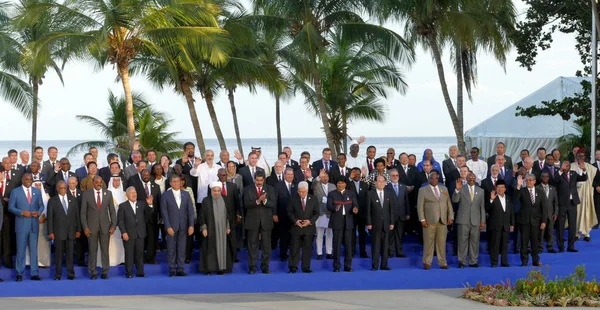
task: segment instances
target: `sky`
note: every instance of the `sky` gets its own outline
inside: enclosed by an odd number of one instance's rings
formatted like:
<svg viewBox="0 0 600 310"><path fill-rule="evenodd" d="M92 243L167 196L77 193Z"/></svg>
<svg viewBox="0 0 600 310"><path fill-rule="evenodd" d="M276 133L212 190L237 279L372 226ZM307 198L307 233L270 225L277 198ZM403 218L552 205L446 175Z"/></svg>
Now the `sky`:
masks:
<svg viewBox="0 0 600 310"><path fill-rule="evenodd" d="M95 129L75 119L75 115L89 115L104 120L108 110L107 98L109 89L120 96L124 90L116 78L116 69L110 65L98 71L92 63L74 62L67 64L63 72L64 87L54 72L48 72L39 92L42 103L38 124L38 140L83 140L99 138ZM576 50L574 37L556 33L551 49L540 53L533 71L529 72L514 61L517 52L513 50L508 56L505 70L491 57L482 52L478 57L478 84L473 93L473 104L465 99L464 116L466 130L476 125L560 76L571 76L582 67ZM401 68L409 85L406 95L394 93L384 100L388 107L385 121L381 123L357 122L350 124L348 133L352 136L392 137L453 136L454 132L443 98L435 66L429 53L419 48L416 52L416 61L411 68ZM263 88L253 95L246 89L239 88L236 93L236 106L242 138L271 138L276 136L274 99ZM142 93L156 109L167 112L172 119L170 130L179 132L178 139L193 138L194 134L187 105L183 97L168 88L162 91L151 85L143 76L131 78L131 90ZM282 135L287 138L323 137L320 119L308 112L301 94L283 104L281 111ZM28 140L31 136L31 124L7 103L0 100L3 134L0 140ZM225 138L235 138L232 116L226 93L219 93L214 102L219 122ZM195 94L196 108L204 138L216 138L204 101L199 94ZM450 66L448 51L444 55L445 75L453 102L456 97L456 78ZM522 1L514 0L519 13L524 12L526 8ZM391 23L390 28L402 34L400 25Z"/></svg>

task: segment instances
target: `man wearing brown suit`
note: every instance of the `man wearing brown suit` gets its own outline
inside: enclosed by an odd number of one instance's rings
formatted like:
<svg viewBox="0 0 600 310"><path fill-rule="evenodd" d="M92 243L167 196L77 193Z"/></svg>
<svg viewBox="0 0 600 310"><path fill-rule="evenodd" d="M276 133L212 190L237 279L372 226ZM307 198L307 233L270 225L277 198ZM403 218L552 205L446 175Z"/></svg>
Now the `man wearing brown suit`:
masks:
<svg viewBox="0 0 600 310"><path fill-rule="evenodd" d="M423 262L425 271L430 269L435 248L437 254L439 266L443 269L448 269L448 265L446 259L446 247L447 225L452 225L454 219L454 215L452 207L451 198L446 187L438 184L439 180L439 173L433 170L429 175L428 184L419 189L417 207L419 219L423 227L424 239Z"/></svg>

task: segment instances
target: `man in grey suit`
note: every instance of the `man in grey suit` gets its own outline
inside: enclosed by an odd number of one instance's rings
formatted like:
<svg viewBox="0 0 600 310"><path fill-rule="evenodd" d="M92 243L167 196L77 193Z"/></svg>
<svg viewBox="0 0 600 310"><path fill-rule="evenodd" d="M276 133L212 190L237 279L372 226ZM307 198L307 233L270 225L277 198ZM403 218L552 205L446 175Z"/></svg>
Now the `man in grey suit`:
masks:
<svg viewBox="0 0 600 310"><path fill-rule="evenodd" d="M116 229L117 219L112 193L102 188L104 184L102 177L96 175L93 180L93 188L84 192L82 196L81 217L81 222L84 233L87 237L89 242L88 268L91 279L94 280L97 278L97 268L96 270L98 241L100 244L102 269L101 274L101 279L108 279L109 263L109 255L108 251L109 245L109 239Z"/></svg>
<svg viewBox="0 0 600 310"><path fill-rule="evenodd" d="M458 251L459 268L465 268L467 261L467 252L469 255L469 267L479 268L478 260L480 241L480 232L485 226L485 206L484 191L476 185L476 175L470 171L467 177L467 188L465 188L461 180L456 181L456 189L452 197L452 201L459 204L456 219L458 231L457 239Z"/></svg>
<svg viewBox="0 0 600 310"><path fill-rule="evenodd" d="M128 166L124 169L124 174L127 181L130 177L135 175L138 174L138 163L142 161L142 156L140 152L139 151L135 151L133 152L132 152L131 156L133 163Z"/></svg>
<svg viewBox="0 0 600 310"><path fill-rule="evenodd" d="M453 224L454 216L451 201L447 188L443 185L439 185L439 173L432 169L428 179L428 184L420 188L418 193L417 208L419 219L423 229L424 237L423 262L425 271L430 269L433 258L434 250L434 246L437 254L439 266L443 269L448 269L448 265L446 259L446 248L447 226Z"/></svg>
<svg viewBox="0 0 600 310"><path fill-rule="evenodd" d="M165 230L167 234L166 238L168 255L169 277L180 276L187 276L183 269L185 257L187 236L191 236L194 232L194 207L189 193L185 190L181 190L181 176L175 175L170 180L171 190L165 191L161 198L160 208Z"/></svg>
<svg viewBox="0 0 600 310"><path fill-rule="evenodd" d="M546 248L549 253L558 253L556 249L553 248L554 240L554 224L558 216L558 197L557 192L555 187L549 184L551 179L550 174L546 171L542 172L540 177L541 183L538 185L536 187L542 190L546 195L547 203L546 203L548 210L547 212L546 225L545 229L540 232L538 245L539 253L543 252L544 238L547 242Z"/></svg>

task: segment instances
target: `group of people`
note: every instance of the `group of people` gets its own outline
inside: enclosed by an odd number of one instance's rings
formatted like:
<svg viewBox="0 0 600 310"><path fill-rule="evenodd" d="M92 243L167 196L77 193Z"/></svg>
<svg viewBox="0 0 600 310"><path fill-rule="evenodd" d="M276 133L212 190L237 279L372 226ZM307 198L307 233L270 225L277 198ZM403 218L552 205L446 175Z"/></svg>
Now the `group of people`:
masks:
<svg viewBox="0 0 600 310"><path fill-rule="evenodd" d="M183 157L173 163L167 154L159 157L155 150L135 151L123 163L117 154L110 153L102 164L95 147L84 155L84 165L73 172L68 158L59 159L56 147L48 147L48 160L43 161L43 148L37 147L30 163L28 153L14 150L9 151L0 168L0 194L3 198L0 213L0 248L5 267L17 269L17 281L21 281L26 264L31 266L31 280L40 280L38 267L51 267L51 243L54 247L55 280L61 280L65 260L68 279L75 279L74 264L87 265L91 279L97 279L99 266L101 279L108 279L109 267L124 263L127 277L145 277L144 264L157 264L156 253L166 246L169 276L187 276L184 270L196 245L200 248L199 273L231 273L239 251L248 249L248 273L270 273L271 251L279 247L280 260L288 261L289 273L310 272L314 247L318 260L333 259L333 272L352 272L352 259L355 255L372 260L372 270L390 270L388 259L395 256L404 258L403 241L405 234L415 234L423 245L423 267L430 270L435 252L440 268L447 269L446 240L450 230L454 256L458 256L459 268L478 266L481 231L485 230L492 267L496 267L500 256L501 266L508 267L508 240L513 239L515 253L521 252L522 266L527 266L530 252L534 266L541 266L539 255L545 243L548 253L564 252L564 230L568 229L568 252L576 252L575 242L579 233L588 242L590 230L598 227L600 200L600 176L595 165L585 162L584 150L574 149L571 160L563 160L558 150L537 149L535 162L526 149L521 152L521 162L513 165L502 141L497 144L495 154L484 160L475 146L469 155L459 153L456 145L449 148L449 158L439 164L427 148L420 163L414 154L401 153L397 158L394 148L387 149L386 156L378 157L375 145L367 148L365 157L358 154L365 137L351 142L349 154L340 153L334 161L330 148L323 149L321 158L311 162L309 152L301 152L298 162L292 158L292 148L285 147L271 167L258 146L245 158L236 150L233 162L228 151L220 151L218 162L213 151L207 149L202 158L195 156L195 145L189 141L183 145ZM367 236L372 250L367 254ZM554 249L554 229L558 248ZM600 162L600 150L594 158Z"/></svg>

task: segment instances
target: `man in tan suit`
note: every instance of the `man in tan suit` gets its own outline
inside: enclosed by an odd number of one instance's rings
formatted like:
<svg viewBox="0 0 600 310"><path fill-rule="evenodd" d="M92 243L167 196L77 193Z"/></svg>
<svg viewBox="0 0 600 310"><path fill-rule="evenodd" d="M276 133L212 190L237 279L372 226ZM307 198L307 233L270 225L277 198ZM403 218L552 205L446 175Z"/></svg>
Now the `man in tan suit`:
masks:
<svg viewBox="0 0 600 310"><path fill-rule="evenodd" d="M439 266L443 269L448 269L448 265L446 259L446 247L447 225L451 225L454 219L454 215L451 202L451 198L446 187L438 184L439 180L439 173L436 171L432 171L429 176L428 180L428 184L419 189L418 196L417 207L419 219L423 227L424 239L423 262L425 271L430 269L434 252L434 245L437 254Z"/></svg>

